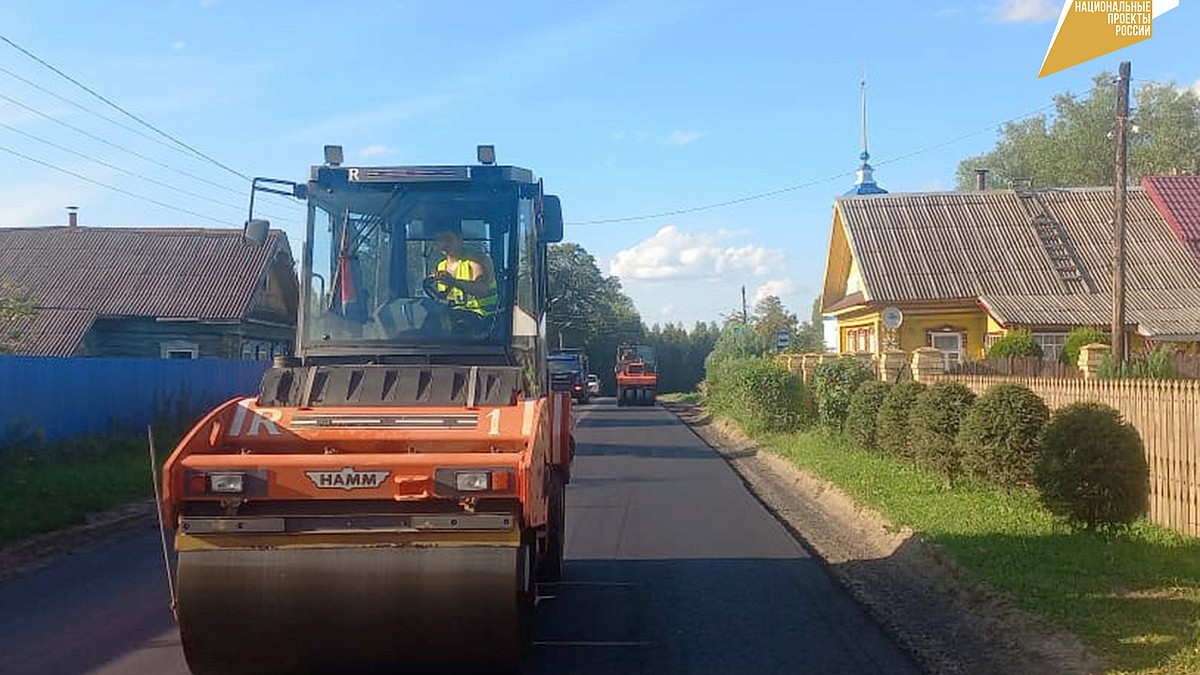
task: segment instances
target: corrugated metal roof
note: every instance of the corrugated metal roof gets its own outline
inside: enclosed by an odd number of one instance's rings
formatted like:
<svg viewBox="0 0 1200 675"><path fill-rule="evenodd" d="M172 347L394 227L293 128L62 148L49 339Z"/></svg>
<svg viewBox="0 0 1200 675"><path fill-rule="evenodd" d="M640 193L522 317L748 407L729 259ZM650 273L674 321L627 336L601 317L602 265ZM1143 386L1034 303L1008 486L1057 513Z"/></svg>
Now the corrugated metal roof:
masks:
<svg viewBox="0 0 1200 675"><path fill-rule="evenodd" d="M1153 176L1143 178L1142 185L1175 233L1199 260L1200 258L1200 176L1190 175L1178 176Z"/></svg>
<svg viewBox="0 0 1200 675"><path fill-rule="evenodd" d="M92 310L41 308L33 319L28 319L17 322L12 328L20 335L15 351L20 354L36 356L71 356L91 326L96 316Z"/></svg>
<svg viewBox="0 0 1200 675"><path fill-rule="evenodd" d="M1001 191L872 195L838 198L852 252L860 266L867 291L875 302L906 302L978 297L1001 322L1024 324L1107 324L1110 318L1113 190L1102 188L1039 191L1044 203L1065 232L1084 272L1094 283L1094 292L1081 292L1079 286L1068 287L1051 265L1047 250L1028 218L1016 191ZM1200 332L1200 261L1185 248L1143 189L1133 188L1128 192L1126 289L1129 318L1144 331L1171 328L1171 334Z"/></svg>
<svg viewBox="0 0 1200 675"><path fill-rule="evenodd" d="M90 310L101 316L143 316L208 319L241 319L248 310L255 288L280 243L286 246L284 235L275 230L263 247L243 242L240 229L163 229L133 228L49 227L45 228L0 228L0 278L33 290L41 307Z"/></svg>

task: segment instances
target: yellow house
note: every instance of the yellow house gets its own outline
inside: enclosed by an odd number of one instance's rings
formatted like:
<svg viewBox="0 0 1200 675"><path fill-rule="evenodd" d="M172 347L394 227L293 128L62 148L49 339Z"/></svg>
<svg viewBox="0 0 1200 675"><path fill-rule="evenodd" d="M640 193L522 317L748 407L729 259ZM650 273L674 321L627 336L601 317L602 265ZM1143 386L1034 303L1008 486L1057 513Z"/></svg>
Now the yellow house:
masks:
<svg viewBox="0 0 1200 675"><path fill-rule="evenodd" d="M836 318L838 343L829 347L841 353L878 353L890 346L905 350L932 345L943 352L948 363L982 357L993 340L1014 329L1029 330L1050 358L1056 357L1070 329L1093 325L1107 331L1111 324L1111 285L1113 191L1109 188L995 190L966 192L853 195L836 199L822 297L822 314ZM1200 259L1193 255L1142 187L1129 188L1127 214L1126 318L1131 352L1151 342L1200 342ZM897 329L885 327L884 312L901 320ZM1200 204L1199 189L1193 203Z"/></svg>

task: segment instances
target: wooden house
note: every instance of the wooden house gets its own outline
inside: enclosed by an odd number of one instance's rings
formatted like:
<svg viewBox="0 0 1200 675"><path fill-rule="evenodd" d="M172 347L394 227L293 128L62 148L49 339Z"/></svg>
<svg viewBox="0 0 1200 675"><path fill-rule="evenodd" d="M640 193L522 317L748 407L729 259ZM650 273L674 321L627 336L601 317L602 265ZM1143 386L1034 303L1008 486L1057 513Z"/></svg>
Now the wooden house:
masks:
<svg viewBox="0 0 1200 675"><path fill-rule="evenodd" d="M982 357L993 340L1016 328L1030 331L1049 357L1057 356L1070 329L1091 325L1107 331L1111 327L1114 190L1110 188L998 190L931 193L848 195L835 200L822 299L822 313L836 319L837 344L827 346L840 353L879 353L889 346L904 350L932 346L942 351L948 363ZM1183 191L1170 177L1149 179L1128 191L1126 290L1127 343L1135 351L1149 342L1177 342L1195 346L1200 338L1200 238L1187 239L1181 231L1200 236L1200 184ZM1163 191L1191 229L1181 229L1159 205ZM893 331L884 327L883 311L892 306L902 311L902 325Z"/></svg>
<svg viewBox="0 0 1200 675"><path fill-rule="evenodd" d="M0 281L29 292L38 309L35 317L13 326L20 336L14 353L53 356L112 356L182 358L266 359L292 351L298 303L297 278L286 234L274 230L262 246L243 241L241 229L115 228L68 226L0 229Z"/></svg>

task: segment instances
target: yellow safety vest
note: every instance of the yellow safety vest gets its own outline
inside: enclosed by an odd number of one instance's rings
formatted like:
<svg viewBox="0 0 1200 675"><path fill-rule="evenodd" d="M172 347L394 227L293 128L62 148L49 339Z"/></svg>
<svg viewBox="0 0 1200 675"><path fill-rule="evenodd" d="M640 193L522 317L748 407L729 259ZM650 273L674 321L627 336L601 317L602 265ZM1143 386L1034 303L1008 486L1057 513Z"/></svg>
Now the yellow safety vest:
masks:
<svg viewBox="0 0 1200 675"><path fill-rule="evenodd" d="M483 316L489 315L495 312L498 306L498 297L494 278L489 281L488 295L478 298L466 295L461 288L454 287L449 289L447 299L453 304ZM466 281L473 281L469 259L460 259L454 267L452 274L455 279ZM447 261L444 259L437 264L436 271L441 272L447 270ZM447 291L447 286L439 282L438 291Z"/></svg>

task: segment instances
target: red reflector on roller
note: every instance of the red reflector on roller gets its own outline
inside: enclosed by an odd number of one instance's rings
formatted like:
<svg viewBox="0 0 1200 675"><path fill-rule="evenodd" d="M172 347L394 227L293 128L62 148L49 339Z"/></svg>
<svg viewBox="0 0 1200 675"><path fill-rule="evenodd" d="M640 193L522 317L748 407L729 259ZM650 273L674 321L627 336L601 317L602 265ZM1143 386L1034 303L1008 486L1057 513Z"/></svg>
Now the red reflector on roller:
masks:
<svg viewBox="0 0 1200 675"><path fill-rule="evenodd" d="M201 473L191 474L189 480L188 493L194 495L203 495L207 493L208 489L208 484L207 475Z"/></svg>

